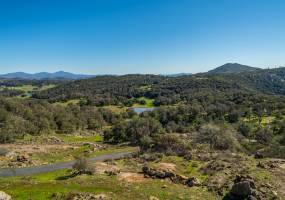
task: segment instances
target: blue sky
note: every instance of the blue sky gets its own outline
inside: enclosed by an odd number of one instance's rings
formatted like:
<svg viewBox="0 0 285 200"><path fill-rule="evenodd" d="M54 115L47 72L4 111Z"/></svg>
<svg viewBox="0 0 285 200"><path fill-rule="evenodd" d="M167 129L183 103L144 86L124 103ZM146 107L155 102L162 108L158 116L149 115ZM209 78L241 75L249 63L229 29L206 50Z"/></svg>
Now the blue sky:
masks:
<svg viewBox="0 0 285 200"><path fill-rule="evenodd" d="M260 67L268 67L285 66L285 0L279 0L24 0L0 0L0 73L20 71L31 72L47 71L51 72L61 70L78 73L93 74L155 73L160 74L187 72L198 72L205 71L228 62L235 62Z"/></svg>

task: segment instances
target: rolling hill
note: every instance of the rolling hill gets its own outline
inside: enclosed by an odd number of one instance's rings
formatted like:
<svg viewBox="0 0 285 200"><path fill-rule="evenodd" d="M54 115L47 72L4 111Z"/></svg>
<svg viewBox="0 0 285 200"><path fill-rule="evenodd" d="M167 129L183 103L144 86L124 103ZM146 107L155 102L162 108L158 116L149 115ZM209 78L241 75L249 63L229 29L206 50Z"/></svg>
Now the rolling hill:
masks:
<svg viewBox="0 0 285 200"><path fill-rule="evenodd" d="M21 72L10 73L6 74L0 75L0 78L11 79L22 79L34 80L53 79L64 79L75 80L89 78L94 77L94 75L89 75L75 74L67 72L61 71L60 71L53 73L43 72L32 74Z"/></svg>

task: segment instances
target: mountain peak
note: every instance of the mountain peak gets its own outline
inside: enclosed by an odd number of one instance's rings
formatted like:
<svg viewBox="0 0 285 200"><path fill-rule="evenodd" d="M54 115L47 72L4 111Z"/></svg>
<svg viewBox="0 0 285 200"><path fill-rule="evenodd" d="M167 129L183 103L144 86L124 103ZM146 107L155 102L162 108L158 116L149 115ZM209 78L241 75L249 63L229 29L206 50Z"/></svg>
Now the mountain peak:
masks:
<svg viewBox="0 0 285 200"><path fill-rule="evenodd" d="M253 67L245 65L244 65L237 63L227 63L223 65L214 69L209 71L208 73L211 74L222 74L237 73L253 71L259 70L260 68Z"/></svg>

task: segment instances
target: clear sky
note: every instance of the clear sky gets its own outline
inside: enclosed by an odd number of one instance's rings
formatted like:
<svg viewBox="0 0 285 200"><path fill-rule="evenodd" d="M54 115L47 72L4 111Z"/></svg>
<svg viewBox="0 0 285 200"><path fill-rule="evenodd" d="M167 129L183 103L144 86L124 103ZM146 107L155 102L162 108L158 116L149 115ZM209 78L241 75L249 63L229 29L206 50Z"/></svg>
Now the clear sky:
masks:
<svg viewBox="0 0 285 200"><path fill-rule="evenodd" d="M78 73L93 74L155 73L160 74L187 72L199 72L208 70L228 62L236 62L258 67L268 67L285 66L285 0L279 0L0 0L0 73L13 72L17 71L34 72L46 71L51 72L62 70Z"/></svg>

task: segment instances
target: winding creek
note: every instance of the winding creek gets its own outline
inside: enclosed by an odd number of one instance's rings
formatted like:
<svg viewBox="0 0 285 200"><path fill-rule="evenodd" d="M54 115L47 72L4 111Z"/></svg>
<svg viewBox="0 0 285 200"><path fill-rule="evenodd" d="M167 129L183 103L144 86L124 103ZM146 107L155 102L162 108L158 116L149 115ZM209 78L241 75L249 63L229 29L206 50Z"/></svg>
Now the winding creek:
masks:
<svg viewBox="0 0 285 200"><path fill-rule="evenodd" d="M36 166L21 168L10 168L0 169L0 177L23 176L27 176L36 174L40 173L51 172L58 170L67 169L71 169L74 163L75 163L75 159L74 161L62 162L46 165ZM101 161L105 161L111 159L119 159L128 156L132 155L134 152L122 152L120 153L113 153L102 155L97 156L89 159L89 161L94 161L92 162Z"/></svg>

